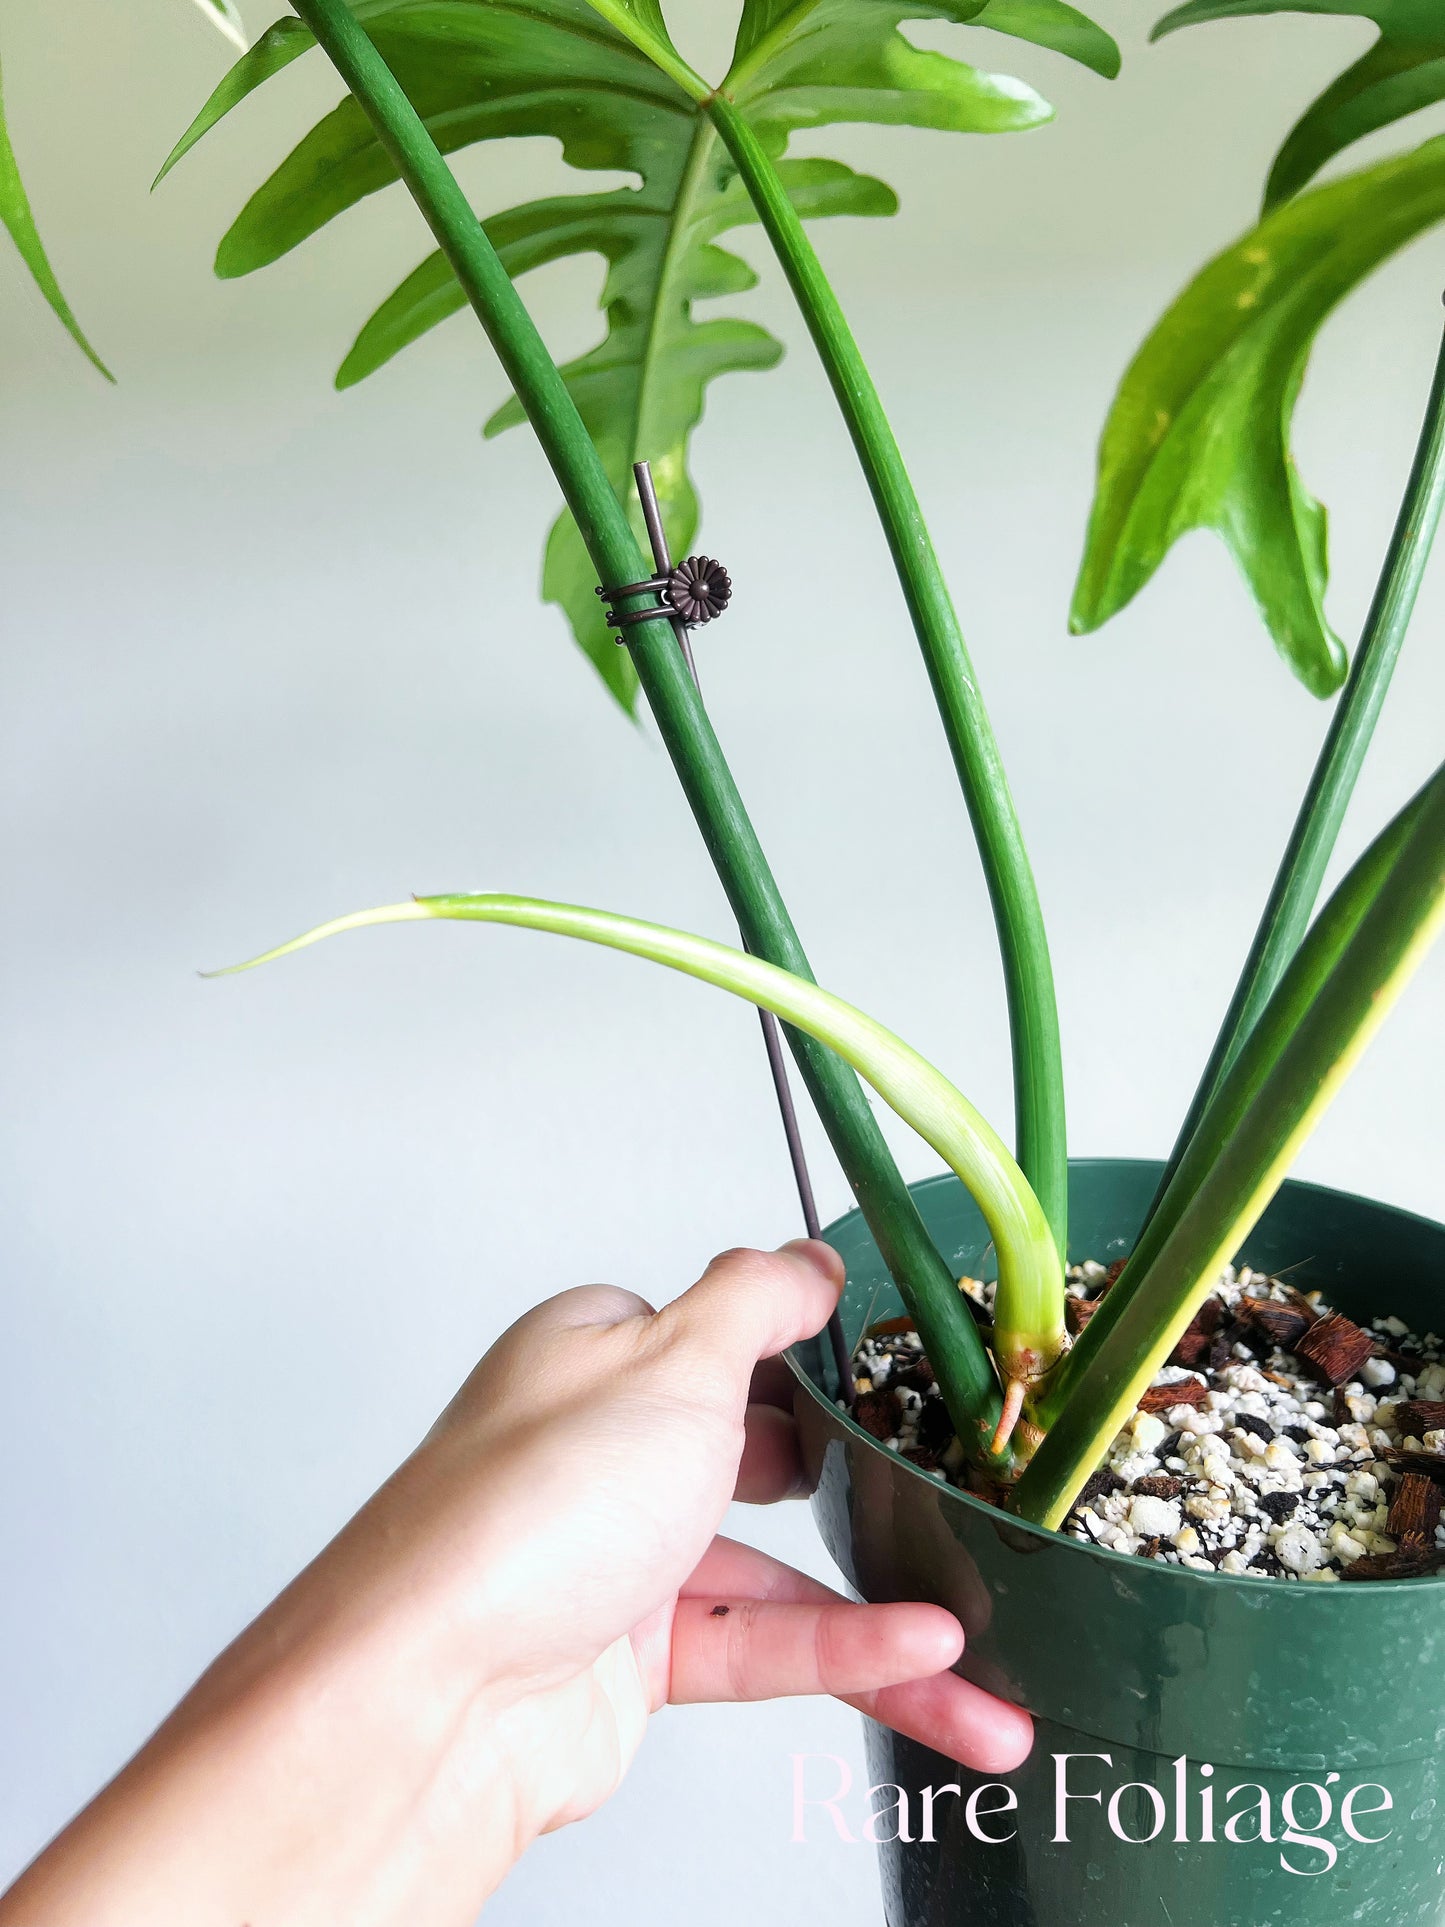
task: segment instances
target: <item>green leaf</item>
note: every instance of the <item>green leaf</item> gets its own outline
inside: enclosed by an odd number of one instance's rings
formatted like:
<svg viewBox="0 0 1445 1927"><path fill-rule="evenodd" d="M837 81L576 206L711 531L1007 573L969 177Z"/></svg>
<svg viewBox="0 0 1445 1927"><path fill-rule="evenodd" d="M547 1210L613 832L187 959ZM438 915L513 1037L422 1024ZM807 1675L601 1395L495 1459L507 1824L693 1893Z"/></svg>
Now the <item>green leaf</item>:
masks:
<svg viewBox="0 0 1445 1927"><path fill-rule="evenodd" d="M976 133L1017 132L1046 122L1052 111L1028 84L1007 76L988 74L943 54L914 47L898 30L900 20L931 18L966 24L983 12L976 0L872 0L865 7L851 0L748 0L741 20L733 65L721 89L760 134L771 133L778 149L796 130L831 124L864 122Z"/></svg>
<svg viewBox="0 0 1445 1927"><path fill-rule="evenodd" d="M1058 52L1086 66L1104 78L1115 78L1121 67L1120 51L1112 36L1064 0L989 0L972 21L972 25L993 29Z"/></svg>
<svg viewBox="0 0 1445 1927"><path fill-rule="evenodd" d="M677 82L687 96L696 103L704 102L711 90L681 57L671 41L657 0L589 0L592 11L612 26L655 67Z"/></svg>
<svg viewBox="0 0 1445 1927"><path fill-rule="evenodd" d="M658 259L674 238L674 209L648 211L642 194L623 190L591 243L610 262L603 298L610 325L604 342L563 369L570 391L617 491L643 532L630 487L632 463L652 451L651 463L673 555L690 552L698 525L697 499L686 462L688 440L703 411L707 384L726 371L763 371L775 365L783 350L773 335L753 322L724 318L693 319L692 301L746 291L757 276L737 255L713 245L711 237L756 218L751 203L733 180L708 201L706 235L694 224L669 276ZM571 514L563 513L548 536L543 575L543 594L566 609L575 636L594 661L604 655L631 670L627 652L617 647L595 592L596 578ZM781 168L795 204L811 213L888 214L897 206L892 190L833 161L784 161ZM487 422L488 436L522 422L524 414L514 398Z"/></svg>
<svg viewBox="0 0 1445 1927"><path fill-rule="evenodd" d="M106 380L115 380L86 337L57 282L38 232L6 126L2 89L0 90L0 216L46 302L83 352Z"/></svg>
<svg viewBox="0 0 1445 1927"><path fill-rule="evenodd" d="M232 0L196 0L196 4L226 38L242 51L246 50L248 43L243 21L238 9Z"/></svg>
<svg viewBox="0 0 1445 1927"><path fill-rule="evenodd" d="M750 320L695 313L695 306L752 288L754 272L718 238L756 218L702 105L710 91L673 49L653 0L353 0L356 13L444 152L491 139L552 133L572 167L624 171L639 185L518 206L488 220L488 229L513 274L580 252L604 257L606 337L563 372L620 498L631 507L631 464L649 459L674 553L691 548L699 514L687 453L711 383L725 373L769 369L782 354L775 337ZM725 90L778 156L795 131L840 121L907 125L996 133L1037 126L1051 111L1029 86L910 44L899 25L910 20L981 21L1109 70L1118 53L1109 37L1060 0L746 0ZM241 275L274 260L361 198L394 180L396 171L355 102L345 101L307 136L250 201L221 243L217 271ZM342 364L337 381L350 386L464 304L440 255L425 260L372 316ZM548 538L543 592L564 608L579 642L617 695L631 706L632 667L603 622L594 575L566 513ZM784 161L786 188L803 218L893 213L892 190L832 160ZM177 146L168 167L234 106L311 44L299 23L280 22L225 79ZM522 418L512 405L492 417L490 433Z"/></svg>
<svg viewBox="0 0 1445 1927"><path fill-rule="evenodd" d="M1216 1089L1257 1021L1305 934L1391 683L1445 508L1445 340L1443 336L1413 460L1377 584L1343 691L1338 700L1239 979L1161 1180L1161 1198Z"/></svg>
<svg viewBox="0 0 1445 1927"><path fill-rule="evenodd" d="M995 1313L995 1341L1006 1372L1021 1354L1056 1358L1063 1342L1062 1274L1051 1229L1032 1191L1003 1142L962 1093L928 1061L880 1023L812 982L739 950L689 933L588 908L502 894L457 894L416 899L339 918L216 976L247 970L346 931L386 923L443 919L510 925L572 937L641 957L718 987L772 1013L835 1051L948 1163L978 1202L997 1248L1000 1274Z"/></svg>
<svg viewBox="0 0 1445 1927"><path fill-rule="evenodd" d="M1445 772L1444 767L1371 846L1322 911L1202 1121L1154 1220L1129 1264L1039 1404L1047 1435L1017 1488L1016 1507L1025 1517L1056 1528L1220 1274L1253 1229L1302 1147L1445 924Z"/></svg>
<svg viewBox="0 0 1445 1927"><path fill-rule="evenodd" d="M1284 12L1369 19L1380 28L1380 36L1371 48L1314 101L1288 135L1273 164L1265 194L1266 211L1297 193L1329 160L1360 139L1408 115L1445 100L1445 10L1438 0L1194 0L1168 14L1155 28L1155 39L1186 26L1221 20Z"/></svg>
<svg viewBox="0 0 1445 1927"><path fill-rule="evenodd" d="M1325 511L1301 483L1288 445L1292 415L1315 336L1332 309L1384 260L1445 216L1445 136L1289 201L1212 261L1181 294L1150 335L1122 380L1102 435L1096 493L1070 619L1074 634L1096 629L1137 595L1177 539L1196 528L1214 529L1232 549L1279 651L1307 687L1322 697L1335 691L1345 675L1345 652L1326 621L1323 603L1327 577Z"/></svg>
<svg viewBox="0 0 1445 1927"><path fill-rule="evenodd" d="M308 28L294 16L286 16L265 31L220 81L164 162L153 185L157 185L212 127L251 93L316 44ZM352 10L361 21L367 16L366 0L352 0Z"/></svg>

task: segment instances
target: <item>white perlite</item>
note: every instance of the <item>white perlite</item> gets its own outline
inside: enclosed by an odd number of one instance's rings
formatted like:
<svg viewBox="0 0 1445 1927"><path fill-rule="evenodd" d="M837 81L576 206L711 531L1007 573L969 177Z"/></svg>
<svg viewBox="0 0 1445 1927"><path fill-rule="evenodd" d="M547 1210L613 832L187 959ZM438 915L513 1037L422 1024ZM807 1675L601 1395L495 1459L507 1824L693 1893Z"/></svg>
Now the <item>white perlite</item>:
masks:
<svg viewBox="0 0 1445 1927"><path fill-rule="evenodd" d="M1410 1399L1432 1400L1445 1393L1445 1371L1437 1335L1415 1340L1399 1319L1379 1319L1371 1330L1396 1359L1367 1358L1359 1376L1330 1393L1296 1356L1255 1335L1251 1344L1233 1342L1220 1368L1196 1367L1209 1388L1200 1407L1171 1407L1166 1429L1152 1413L1138 1413L1117 1436L1093 1494L1072 1513L1065 1530L1118 1550L1197 1568L1317 1580L1335 1579L1356 1560L1397 1550L1385 1529L1397 1473L1380 1455L1410 1443L1398 1428L1398 1403ZM1243 1295L1290 1305L1290 1288L1259 1273L1228 1270L1215 1291L1231 1311ZM1188 1373L1172 1366L1156 1375L1155 1387L1176 1383ZM1070 1288L1085 1296L1098 1285L1071 1272ZM1445 1525L1436 1540L1445 1549Z"/></svg>
<svg viewBox="0 0 1445 1927"><path fill-rule="evenodd" d="M1130 1502L1128 1520L1130 1530L1141 1538L1172 1536L1180 1531L1181 1522L1179 1505L1174 1501L1147 1495L1134 1497Z"/></svg>
<svg viewBox="0 0 1445 1927"><path fill-rule="evenodd" d="M1152 1383L1197 1395L1201 1377L1208 1387L1201 1401L1136 1412L1118 1434L1103 1465L1064 1530L1115 1551L1197 1569L1325 1582L1336 1580L1357 1561L1397 1550L1385 1527L1399 1474L1382 1456L1401 1447L1445 1455L1445 1429L1414 1438L1401 1430L1398 1414L1401 1402L1445 1400L1445 1363L1440 1336L1414 1337L1401 1319L1376 1318L1370 1330L1390 1356L1365 1359L1358 1377L1331 1391L1296 1356L1270 1344L1254 1326L1231 1325L1220 1365L1164 1366ZM951 1434L914 1331L866 1339L856 1356L861 1391L884 1394L895 1433L883 1441L938 1479L964 1480L963 1454ZM1229 1268L1215 1289L1227 1313L1245 1296L1289 1306L1301 1302L1289 1286L1263 1274ZM1070 1269L1068 1291L1081 1299L1096 1295L1105 1278L1105 1267L1092 1263ZM987 1311L993 1290L968 1279L962 1287ZM1445 1523L1435 1539L1445 1552Z"/></svg>

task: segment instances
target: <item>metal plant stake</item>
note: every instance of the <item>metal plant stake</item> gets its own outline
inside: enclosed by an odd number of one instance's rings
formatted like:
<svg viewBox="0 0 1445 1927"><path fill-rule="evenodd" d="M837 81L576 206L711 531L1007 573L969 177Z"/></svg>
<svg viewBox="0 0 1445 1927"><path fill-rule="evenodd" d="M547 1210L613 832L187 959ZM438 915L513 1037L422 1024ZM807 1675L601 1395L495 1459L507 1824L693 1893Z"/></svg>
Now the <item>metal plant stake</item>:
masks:
<svg viewBox="0 0 1445 1927"><path fill-rule="evenodd" d="M632 468L657 573L647 580L615 587L599 586L596 592L607 606L608 619L619 632L616 640L625 646L627 626L667 614L695 686L702 692L688 630L714 620L727 609L733 592L727 568L715 559L698 555L673 566L648 460L640 460ZM821 1229L776 1016L770 1011L758 1009L772 1079L807 1235L819 1240ZM828 1320L828 1333L844 1401L851 1406L857 1394L840 1313L835 1309ZM652 601L628 611L616 605L642 595L659 598L660 610Z"/></svg>

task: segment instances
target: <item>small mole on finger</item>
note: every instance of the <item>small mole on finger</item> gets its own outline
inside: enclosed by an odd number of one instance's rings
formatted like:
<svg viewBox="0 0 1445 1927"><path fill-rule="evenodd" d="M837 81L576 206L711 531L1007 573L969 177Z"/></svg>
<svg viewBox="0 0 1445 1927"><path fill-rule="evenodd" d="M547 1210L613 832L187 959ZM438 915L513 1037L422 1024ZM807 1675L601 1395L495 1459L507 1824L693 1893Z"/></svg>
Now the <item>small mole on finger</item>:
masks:
<svg viewBox="0 0 1445 1927"><path fill-rule="evenodd" d="M727 1604L720 1603L713 1606L710 1610L710 1616L717 1617L723 1617L728 1615L730 1609Z"/></svg>

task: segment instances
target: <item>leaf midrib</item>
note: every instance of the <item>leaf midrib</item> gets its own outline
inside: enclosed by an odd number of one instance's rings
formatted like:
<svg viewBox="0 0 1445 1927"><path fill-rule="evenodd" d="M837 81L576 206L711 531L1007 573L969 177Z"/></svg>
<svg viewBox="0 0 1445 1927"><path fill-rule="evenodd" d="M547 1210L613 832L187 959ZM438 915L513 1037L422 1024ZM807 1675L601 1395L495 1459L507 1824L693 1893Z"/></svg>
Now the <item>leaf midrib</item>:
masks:
<svg viewBox="0 0 1445 1927"><path fill-rule="evenodd" d="M738 95L767 63L779 47L791 39L800 20L817 11L823 0L800 0L759 42L742 61L734 64L725 76L720 88L736 105Z"/></svg>
<svg viewBox="0 0 1445 1927"><path fill-rule="evenodd" d="M687 258L699 197L698 187L717 138L710 122L699 114L672 206L670 229L654 291L639 364L636 405L631 426L631 446L636 460L647 457L642 445L648 400L652 390L652 373L658 361L665 356L664 321L669 305L668 298L681 262Z"/></svg>
<svg viewBox="0 0 1445 1927"><path fill-rule="evenodd" d="M698 112L695 132L674 200L670 234L654 289L637 386L637 403L632 423L631 445L635 454L641 451L653 368L664 353L663 330L669 308L668 297L678 266L686 257L701 197L698 191L718 137L706 113ZM792 39L801 20L818 10L823 0L800 0L742 59L731 66L717 90L733 101L766 66L777 50Z"/></svg>

